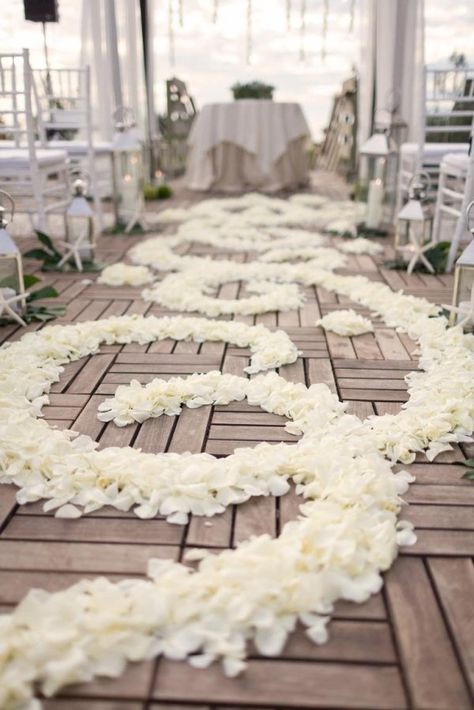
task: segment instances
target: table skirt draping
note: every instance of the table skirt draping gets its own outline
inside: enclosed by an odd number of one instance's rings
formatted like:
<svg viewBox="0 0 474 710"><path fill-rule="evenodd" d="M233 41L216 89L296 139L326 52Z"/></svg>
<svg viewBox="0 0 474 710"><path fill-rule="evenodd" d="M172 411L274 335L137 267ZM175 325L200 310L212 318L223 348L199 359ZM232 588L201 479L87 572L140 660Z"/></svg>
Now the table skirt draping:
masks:
<svg viewBox="0 0 474 710"><path fill-rule="evenodd" d="M195 190L212 190L229 192L240 191L248 188L274 191L285 188L294 188L308 181L308 166L305 150L310 134L303 112L298 104L256 100L244 100L225 104L213 104L205 106L194 123L189 139L189 149L185 181L188 188Z"/></svg>
<svg viewBox="0 0 474 710"><path fill-rule="evenodd" d="M255 155L246 151L239 146L227 142L219 144L207 154L204 161L196 160L196 156L190 150L186 174L186 184L188 188L195 190L212 190L226 192L237 192L250 188L270 192L286 189L293 189L305 185L308 181L308 163L305 151L306 139L299 139L289 144L285 152L272 166L267 174L263 173Z"/></svg>

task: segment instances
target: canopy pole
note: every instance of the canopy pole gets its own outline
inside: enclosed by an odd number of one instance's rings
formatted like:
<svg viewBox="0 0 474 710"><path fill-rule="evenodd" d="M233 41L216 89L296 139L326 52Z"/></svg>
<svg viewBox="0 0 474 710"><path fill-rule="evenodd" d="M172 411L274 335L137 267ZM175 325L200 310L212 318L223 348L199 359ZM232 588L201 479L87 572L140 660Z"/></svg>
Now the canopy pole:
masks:
<svg viewBox="0 0 474 710"><path fill-rule="evenodd" d="M157 164L156 145L156 122L154 96L153 63L153 38L150 29L149 15L150 7L147 0L140 0L141 29L143 48L144 72L145 79L147 110L147 126L149 150L149 178L153 181L155 174Z"/></svg>
<svg viewBox="0 0 474 710"><path fill-rule="evenodd" d="M123 105L123 100L118 45L115 5L114 0L105 0L106 40L107 38L107 50L110 60L110 64L112 72L112 83L115 106L115 110Z"/></svg>

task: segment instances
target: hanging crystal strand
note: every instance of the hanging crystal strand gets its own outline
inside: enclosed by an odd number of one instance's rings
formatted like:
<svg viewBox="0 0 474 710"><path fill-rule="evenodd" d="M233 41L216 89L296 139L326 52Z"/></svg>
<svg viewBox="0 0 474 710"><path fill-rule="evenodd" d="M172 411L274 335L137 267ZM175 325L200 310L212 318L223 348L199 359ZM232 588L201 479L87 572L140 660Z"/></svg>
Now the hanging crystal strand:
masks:
<svg viewBox="0 0 474 710"><path fill-rule="evenodd" d="M169 52L169 62L171 66L175 67L175 53L174 36L173 13L173 0L168 0L168 30Z"/></svg>
<svg viewBox="0 0 474 710"><path fill-rule="evenodd" d="M291 0L286 0L286 21L287 29L290 30L291 28Z"/></svg>
<svg viewBox="0 0 474 710"><path fill-rule="evenodd" d="M252 0L247 0L247 22L246 45L246 63L251 64L252 52Z"/></svg>
<svg viewBox="0 0 474 710"><path fill-rule="evenodd" d="M179 21L180 27L183 27L184 21L183 1L184 0L179 0L178 13L179 11Z"/></svg>
<svg viewBox="0 0 474 710"><path fill-rule="evenodd" d="M306 0L301 0L300 13L300 47L299 58L302 63L306 60L305 43L306 21Z"/></svg>
<svg viewBox="0 0 474 710"><path fill-rule="evenodd" d="M326 43L328 26L329 4L329 0L324 0L323 16L322 33L321 56L322 61L325 61L326 57Z"/></svg>
<svg viewBox="0 0 474 710"><path fill-rule="evenodd" d="M350 11L350 15L349 32L353 32L354 31L355 13L355 8L356 0L351 0Z"/></svg>
<svg viewBox="0 0 474 710"><path fill-rule="evenodd" d="M217 23L218 15L219 4L219 0L214 0L212 21L215 25Z"/></svg>

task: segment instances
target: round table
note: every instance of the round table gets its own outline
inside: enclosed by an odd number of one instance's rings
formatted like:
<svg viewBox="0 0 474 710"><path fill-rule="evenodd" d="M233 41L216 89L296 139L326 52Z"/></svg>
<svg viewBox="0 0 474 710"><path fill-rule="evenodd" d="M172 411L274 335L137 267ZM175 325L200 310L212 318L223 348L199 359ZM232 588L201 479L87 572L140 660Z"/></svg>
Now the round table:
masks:
<svg viewBox="0 0 474 710"><path fill-rule="evenodd" d="M293 189L306 183L308 179L308 163L305 152L310 138L310 131L300 105L296 103L282 103L269 100L244 99L229 103L206 104L194 121L188 141L189 149L185 179L186 186L191 189L233 192L242 191L248 188L272 191L288 188Z"/></svg>

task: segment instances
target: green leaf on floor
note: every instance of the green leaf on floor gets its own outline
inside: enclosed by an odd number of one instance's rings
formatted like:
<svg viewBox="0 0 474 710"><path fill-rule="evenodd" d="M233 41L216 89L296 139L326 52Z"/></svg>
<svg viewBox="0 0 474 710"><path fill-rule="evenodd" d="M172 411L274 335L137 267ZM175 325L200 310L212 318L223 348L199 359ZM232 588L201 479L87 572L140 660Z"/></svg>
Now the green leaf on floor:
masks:
<svg viewBox="0 0 474 710"><path fill-rule="evenodd" d="M424 254L433 267L435 274L441 274L445 272L450 245L450 242L446 241L441 241L433 247L425 252ZM401 257L398 257L394 259L384 261L384 267L388 269L397 270L406 270L409 263ZM413 271L428 274L430 273L424 265L419 262L414 267Z"/></svg>
<svg viewBox="0 0 474 710"><path fill-rule="evenodd" d="M27 298L28 303L39 300L58 297L58 292L51 286L45 286L29 294Z"/></svg>
<svg viewBox="0 0 474 710"><path fill-rule="evenodd" d="M463 463L469 470L464 473L462 477L464 479L474 481L474 458L470 458L463 462Z"/></svg>

